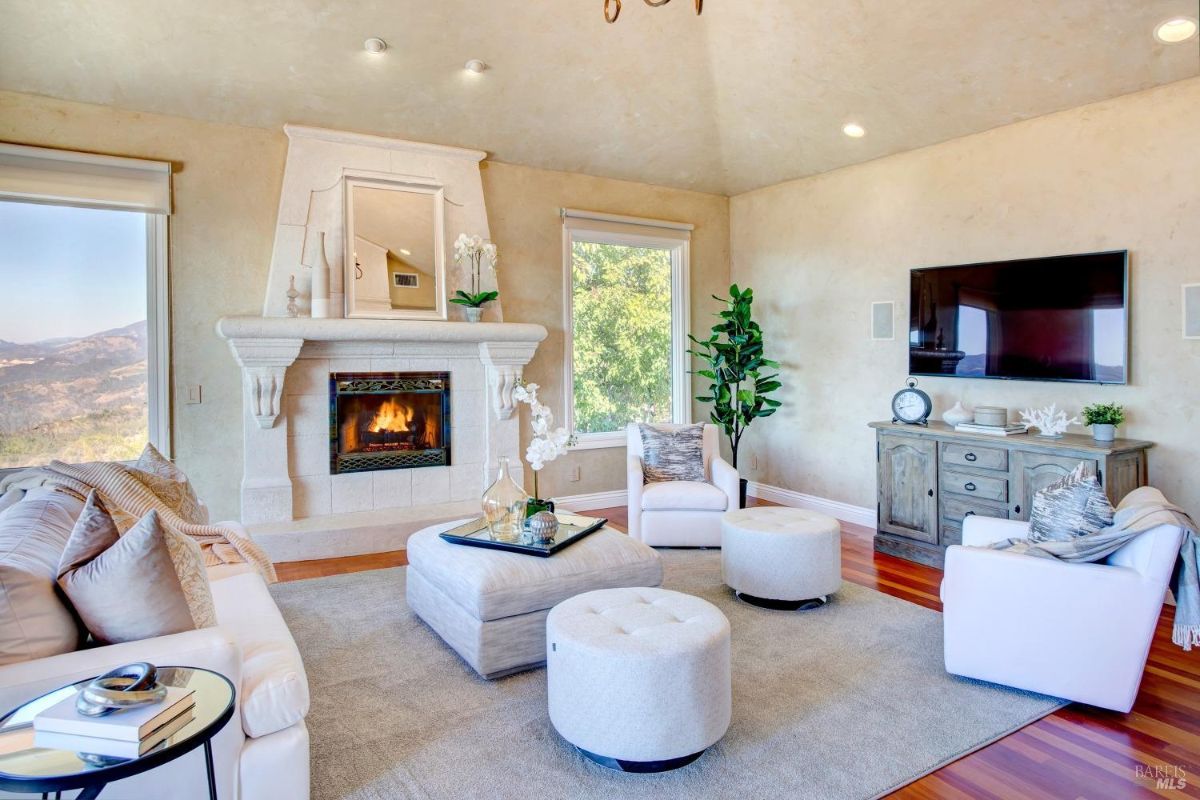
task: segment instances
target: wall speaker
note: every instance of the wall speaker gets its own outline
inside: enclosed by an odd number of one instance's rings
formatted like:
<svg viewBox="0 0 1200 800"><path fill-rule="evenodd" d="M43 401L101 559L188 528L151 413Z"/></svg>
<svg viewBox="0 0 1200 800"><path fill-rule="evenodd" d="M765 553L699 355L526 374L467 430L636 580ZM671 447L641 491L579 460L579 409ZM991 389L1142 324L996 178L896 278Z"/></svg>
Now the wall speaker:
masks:
<svg viewBox="0 0 1200 800"><path fill-rule="evenodd" d="M1183 335L1185 339L1200 339L1200 283L1183 285L1182 289L1183 295L1182 299L1183 317Z"/></svg>
<svg viewBox="0 0 1200 800"><path fill-rule="evenodd" d="M894 303L890 301L872 302L871 309L871 340L894 340ZM1200 308L1200 302L1197 307Z"/></svg>

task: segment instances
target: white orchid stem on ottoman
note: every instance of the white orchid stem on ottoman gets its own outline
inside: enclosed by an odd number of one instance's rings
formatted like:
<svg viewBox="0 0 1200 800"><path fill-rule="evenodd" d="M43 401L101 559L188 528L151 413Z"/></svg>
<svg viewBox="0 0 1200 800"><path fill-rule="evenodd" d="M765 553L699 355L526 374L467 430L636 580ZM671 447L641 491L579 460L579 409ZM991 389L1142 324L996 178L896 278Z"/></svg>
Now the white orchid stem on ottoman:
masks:
<svg viewBox="0 0 1200 800"><path fill-rule="evenodd" d="M539 401L537 394L539 387L537 383L529 383L521 380L513 391L513 397L515 401L529 404L531 411L531 425L533 436L526 451L526 460L533 472L533 497L531 503L544 504L539 495L538 482L538 473L550 462L565 454L575 442L575 438L563 427L553 428L554 419L552 411Z"/></svg>

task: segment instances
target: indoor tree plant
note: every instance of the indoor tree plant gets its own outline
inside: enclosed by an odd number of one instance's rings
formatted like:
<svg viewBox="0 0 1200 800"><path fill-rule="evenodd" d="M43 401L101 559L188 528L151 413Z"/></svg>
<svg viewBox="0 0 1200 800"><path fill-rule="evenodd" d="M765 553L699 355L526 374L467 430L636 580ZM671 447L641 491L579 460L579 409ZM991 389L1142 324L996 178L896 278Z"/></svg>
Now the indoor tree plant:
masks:
<svg viewBox="0 0 1200 800"><path fill-rule="evenodd" d="M772 415L782 403L767 396L781 387L776 371L778 363L765 358L763 336L760 326L752 318L753 289L742 290L735 284L730 287L728 299L713 295L714 299L726 304L726 308L719 312L720 322L712 327L710 336L704 340L688 334L695 347L689 353L707 362L707 367L694 372L711 382L709 394L697 396L697 400L712 404L710 419L728 435L732 451L732 464L737 470L739 446L746 429L754 419ZM747 481L740 478L741 506L745 505Z"/></svg>
<svg viewBox="0 0 1200 800"><path fill-rule="evenodd" d="M1084 424L1093 428L1093 436L1096 441L1107 442L1114 441L1116 428L1124 422L1124 410L1121 405L1113 403L1097 403L1085 407L1082 412L1084 419Z"/></svg>
<svg viewBox="0 0 1200 800"><path fill-rule="evenodd" d="M483 305L498 298L498 290L481 291L481 265L486 262L489 269L495 272L498 258L497 249L493 243L485 241L480 236L468 236L464 233L459 235L454 244L454 256L456 265L468 260L471 268L471 282L470 293L459 288L449 302L463 306L468 322L479 322Z"/></svg>

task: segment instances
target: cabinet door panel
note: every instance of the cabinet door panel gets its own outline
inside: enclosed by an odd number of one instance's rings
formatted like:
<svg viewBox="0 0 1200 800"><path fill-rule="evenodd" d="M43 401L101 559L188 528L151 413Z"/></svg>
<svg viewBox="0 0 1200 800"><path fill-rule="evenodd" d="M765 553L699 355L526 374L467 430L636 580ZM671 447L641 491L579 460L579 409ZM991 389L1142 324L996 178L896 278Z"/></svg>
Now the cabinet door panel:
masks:
<svg viewBox="0 0 1200 800"><path fill-rule="evenodd" d="M1015 452L1015 488L1013 499L1014 505L1011 518L1028 521L1033 498L1037 492L1064 477L1076 468L1082 461L1085 465L1085 472L1096 475L1098 466L1097 460L1067 456L1060 456L1029 452Z"/></svg>
<svg viewBox="0 0 1200 800"><path fill-rule="evenodd" d="M937 475L936 443L931 440L894 436L881 436L879 440L879 530L934 544L938 543L938 521L936 491Z"/></svg>

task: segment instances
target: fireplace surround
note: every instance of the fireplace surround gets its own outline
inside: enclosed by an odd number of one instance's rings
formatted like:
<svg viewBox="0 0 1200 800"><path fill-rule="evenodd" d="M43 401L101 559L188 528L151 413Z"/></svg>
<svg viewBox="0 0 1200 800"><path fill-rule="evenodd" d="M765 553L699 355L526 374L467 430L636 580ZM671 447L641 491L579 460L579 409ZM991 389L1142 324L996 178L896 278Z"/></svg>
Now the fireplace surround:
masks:
<svg viewBox="0 0 1200 800"><path fill-rule="evenodd" d="M451 376L449 372L334 372L329 377L330 405L330 471L332 475L379 470L451 466Z"/></svg>

